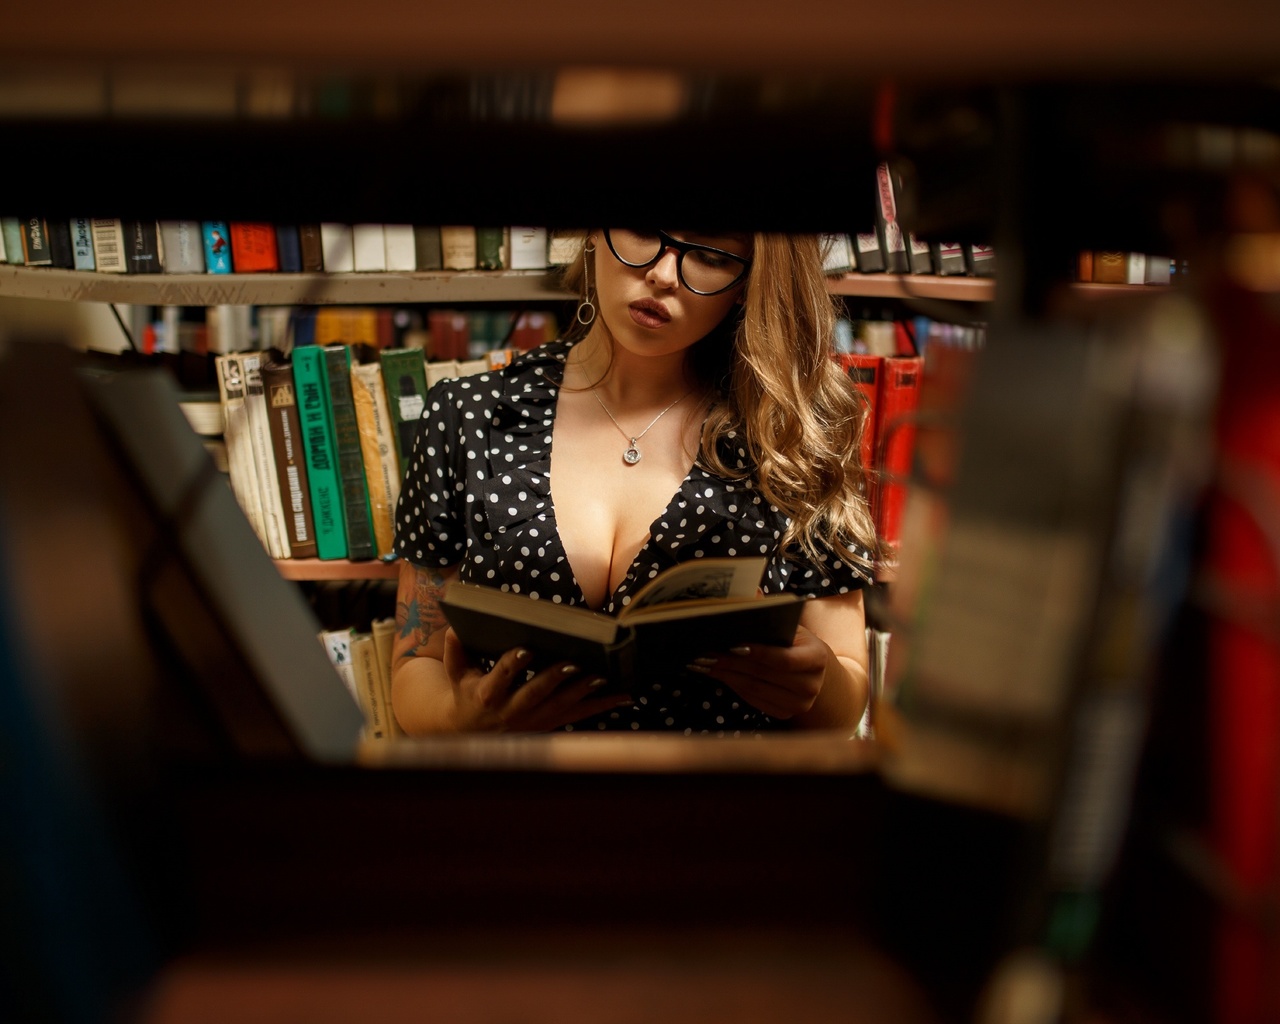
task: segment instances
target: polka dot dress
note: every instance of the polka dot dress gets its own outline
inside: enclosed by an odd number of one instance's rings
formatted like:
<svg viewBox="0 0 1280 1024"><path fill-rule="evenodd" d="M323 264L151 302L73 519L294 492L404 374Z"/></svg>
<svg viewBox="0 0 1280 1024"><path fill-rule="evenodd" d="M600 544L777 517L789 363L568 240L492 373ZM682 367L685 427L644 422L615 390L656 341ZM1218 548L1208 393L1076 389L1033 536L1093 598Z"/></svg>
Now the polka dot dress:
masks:
<svg viewBox="0 0 1280 1024"><path fill-rule="evenodd" d="M559 537L550 490L551 441L560 381L571 343L556 341L522 355L501 371L442 381L429 390L397 508L396 551L403 559L423 567L459 566L460 579L571 606L586 604ZM639 588L668 566L700 557L764 556L768 561L761 585L765 593L789 591L806 596L838 595L869 585L863 570L829 555L814 561L785 557L780 543L789 520L746 481L727 481L695 465L650 529L650 537L602 611L617 615ZM573 724L568 730L667 730L686 734L747 735L785 727L705 676L685 672L673 677L640 681L631 691L637 704ZM746 470L745 451L726 438L725 463Z"/></svg>

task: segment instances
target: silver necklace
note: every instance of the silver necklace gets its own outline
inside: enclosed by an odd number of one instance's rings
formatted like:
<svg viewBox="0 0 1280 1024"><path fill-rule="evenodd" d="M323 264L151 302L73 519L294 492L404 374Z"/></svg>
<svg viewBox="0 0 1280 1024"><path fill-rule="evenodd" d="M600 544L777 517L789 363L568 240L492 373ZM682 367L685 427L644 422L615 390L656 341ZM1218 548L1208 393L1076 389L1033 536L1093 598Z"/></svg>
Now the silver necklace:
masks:
<svg viewBox="0 0 1280 1024"><path fill-rule="evenodd" d="M597 401L623 436L628 440L629 444L622 454L623 461L628 465L635 465L640 461L642 456L637 443L666 413L692 392L687 392L678 398L660 412L643 431L634 436L629 435L621 426L617 420L601 399L597 390L592 389L592 394L596 397Z"/></svg>

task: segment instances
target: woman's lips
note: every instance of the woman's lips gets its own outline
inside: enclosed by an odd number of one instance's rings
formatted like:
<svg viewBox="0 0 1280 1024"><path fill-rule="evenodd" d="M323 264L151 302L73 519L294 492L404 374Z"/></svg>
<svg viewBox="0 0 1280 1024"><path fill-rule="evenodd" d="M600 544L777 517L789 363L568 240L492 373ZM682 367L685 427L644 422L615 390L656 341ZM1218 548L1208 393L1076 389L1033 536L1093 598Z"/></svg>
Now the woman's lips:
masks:
<svg viewBox="0 0 1280 1024"><path fill-rule="evenodd" d="M651 329L660 327L671 320L670 315L664 305L656 300L644 299L629 304L629 311L632 318L638 325Z"/></svg>

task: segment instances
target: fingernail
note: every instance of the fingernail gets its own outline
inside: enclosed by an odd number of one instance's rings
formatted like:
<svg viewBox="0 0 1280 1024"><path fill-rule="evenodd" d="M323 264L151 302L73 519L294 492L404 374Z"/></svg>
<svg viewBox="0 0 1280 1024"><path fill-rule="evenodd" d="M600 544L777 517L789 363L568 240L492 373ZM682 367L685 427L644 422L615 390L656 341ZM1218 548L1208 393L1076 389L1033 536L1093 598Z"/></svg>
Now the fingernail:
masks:
<svg viewBox="0 0 1280 1024"><path fill-rule="evenodd" d="M515 651L514 657L521 662L527 661L531 657L531 653L528 649L520 648Z"/></svg>
<svg viewBox="0 0 1280 1024"><path fill-rule="evenodd" d="M710 674L710 668L704 665L695 662L685 666L690 671L703 674Z"/></svg>
<svg viewBox="0 0 1280 1024"><path fill-rule="evenodd" d="M568 676L578 673L580 670L577 665L567 664L561 668L561 675Z"/></svg>
<svg viewBox="0 0 1280 1024"><path fill-rule="evenodd" d="M712 666L716 664L718 659L711 657L700 657L695 659L693 663L700 666Z"/></svg>
<svg viewBox="0 0 1280 1024"><path fill-rule="evenodd" d="M608 680L604 677L599 677L591 680L587 684L589 688L594 689L603 686Z"/></svg>
<svg viewBox="0 0 1280 1024"><path fill-rule="evenodd" d="M736 647L730 649L730 653L741 656L748 655L751 653L751 648L745 645Z"/></svg>

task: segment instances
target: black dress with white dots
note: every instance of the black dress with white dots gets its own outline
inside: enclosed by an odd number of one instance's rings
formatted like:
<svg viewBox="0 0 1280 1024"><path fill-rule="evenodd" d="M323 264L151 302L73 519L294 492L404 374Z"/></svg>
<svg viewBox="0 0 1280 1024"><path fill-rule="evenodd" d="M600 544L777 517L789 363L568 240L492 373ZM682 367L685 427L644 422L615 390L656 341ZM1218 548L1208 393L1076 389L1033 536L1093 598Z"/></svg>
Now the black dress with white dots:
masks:
<svg viewBox="0 0 1280 1024"><path fill-rule="evenodd" d="M459 579L569 605L586 605L558 534L549 481L552 434L559 388L571 342L555 341L519 356L504 370L438 382L428 393L397 508L395 549L400 557L423 568L459 565ZM829 555L815 562L781 547L788 517L761 497L749 479L731 481L708 472L696 463L651 528L649 537L602 611L614 615L629 603L634 592L667 567L697 557L749 555L768 559L760 586L766 594L787 591L807 596L839 595L869 585L866 570ZM731 690L700 674L685 673L662 679L644 680L632 691L636 704L576 723L566 730L667 730L688 734L749 735L787 727L744 702ZM730 446L725 463L746 470L745 450Z"/></svg>

